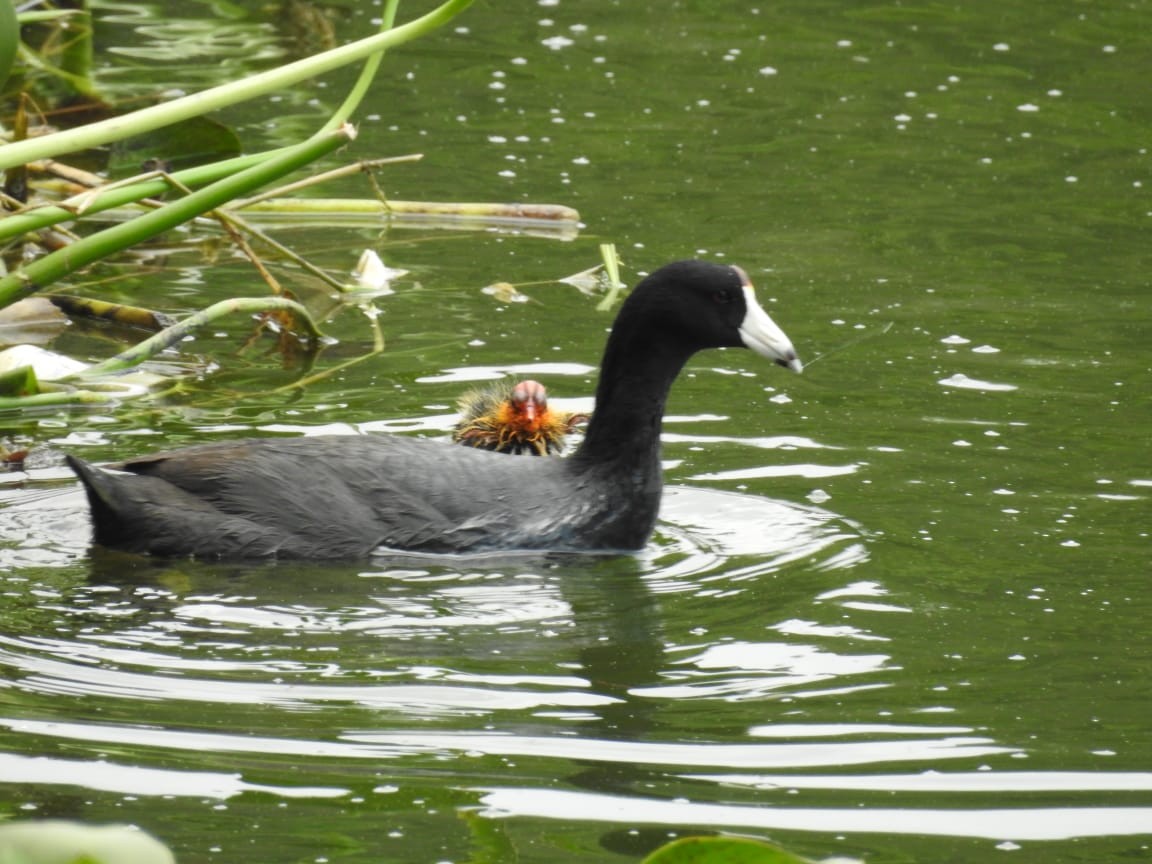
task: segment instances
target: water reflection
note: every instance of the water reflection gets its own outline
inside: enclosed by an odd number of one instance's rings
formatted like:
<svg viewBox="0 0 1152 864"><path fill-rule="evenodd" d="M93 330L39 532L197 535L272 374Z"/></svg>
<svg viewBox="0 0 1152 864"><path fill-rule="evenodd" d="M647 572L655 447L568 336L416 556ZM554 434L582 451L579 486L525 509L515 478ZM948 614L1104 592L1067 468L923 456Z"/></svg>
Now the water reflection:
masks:
<svg viewBox="0 0 1152 864"><path fill-rule="evenodd" d="M294 564L219 565L157 561L95 549L87 558L84 501L72 491L49 499L68 530L39 536L61 567L83 565L84 581L40 592L25 635L18 626L0 639L0 664L9 670L10 687L27 697L63 696L108 701L143 700L171 707L186 702L310 711L329 704L432 717L529 711L615 726L614 735L639 734L651 724L635 700L701 698L723 692L714 679L737 668L747 680L744 696L786 684L792 687L884 667L870 655L845 655L808 645L781 646L774 659L749 643L706 646L692 658L667 643L680 624L666 619L656 598L687 592L705 601L737 593L799 561L845 570L867 557L857 530L830 511L713 490L677 486L668 490L658 538L650 548L637 556L499 555L468 559L397 556L352 569ZM33 492L34 508L13 507L15 533L44 519L41 494ZM602 713L623 702L629 704L626 723ZM687 681L689 667L701 680Z"/></svg>
<svg viewBox="0 0 1152 864"><path fill-rule="evenodd" d="M675 486L668 490L657 540L636 556L502 554L468 559L405 555L375 559L367 568L319 567L294 563L233 565L159 561L87 548L83 498L73 491L47 496L35 489L8 509L14 551L26 556L28 547L48 550L40 561L85 574L82 581L36 591L29 604L26 635L18 626L0 639L0 658L23 693L297 707L333 701L432 715L462 710L584 709L642 692L634 688L682 680L689 664L711 677L733 657L764 687L775 665L752 657L764 648L717 646L692 660L667 654L667 622L655 598L682 593L708 600L739 593L801 560L815 567L846 570L867 557L858 530L830 511L715 490ZM499 662L469 672L460 664L502 653L527 664L574 651L569 663L580 676L501 671ZM812 646L793 647L794 683L812 679L812 663L834 655ZM391 656L383 662L370 658L385 639ZM34 527L38 544L25 543L22 534ZM375 683L357 687L347 680L368 677ZM342 647L338 654L329 641L336 636Z"/></svg>

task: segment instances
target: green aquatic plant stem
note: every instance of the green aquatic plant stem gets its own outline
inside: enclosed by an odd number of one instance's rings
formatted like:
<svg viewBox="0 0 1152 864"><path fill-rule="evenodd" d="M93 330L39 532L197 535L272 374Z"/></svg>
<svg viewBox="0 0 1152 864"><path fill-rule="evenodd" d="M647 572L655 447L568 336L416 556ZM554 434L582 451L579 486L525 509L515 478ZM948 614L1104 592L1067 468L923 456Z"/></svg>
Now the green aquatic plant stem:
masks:
<svg viewBox="0 0 1152 864"><path fill-rule="evenodd" d="M387 31L251 77L115 118L0 147L0 171L31 161L102 145L226 107L297 83L369 57L385 49L414 39L444 24L470 5L473 0L448 0L422 17Z"/></svg>
<svg viewBox="0 0 1152 864"><path fill-rule="evenodd" d="M237 172L283 152L286 147L182 170L166 176L155 174L129 178L75 195L58 204L35 206L0 218L0 244L31 232L89 215L160 196L176 187L197 188ZM284 194L333 178L383 165L422 159L420 153L372 160L365 160L264 192L242 201L230 203L228 209L237 209L274 196Z"/></svg>
<svg viewBox="0 0 1152 864"><path fill-rule="evenodd" d="M227 315L238 313L252 313L284 310L293 312L303 324L308 333L310 342L314 344L322 335L306 309L295 301L280 297L262 297L258 298L233 298L218 302L161 331L117 355L65 379L71 381L120 372L134 367L180 341L192 331Z"/></svg>
<svg viewBox="0 0 1152 864"><path fill-rule="evenodd" d="M329 131L348 121L364 98L373 82L385 52L381 50L369 56L363 67L354 86L341 105L320 131ZM393 28L399 0L386 0L379 33L385 33Z"/></svg>
<svg viewBox="0 0 1152 864"><path fill-rule="evenodd" d="M62 67L54 65L46 61L35 52L22 45L19 52L19 58L23 64L47 76L54 77L62 81L76 92L87 98L95 98L95 93L90 80L73 73Z"/></svg>
<svg viewBox="0 0 1152 864"><path fill-rule="evenodd" d="M12 0L0 0L0 87L2 87L6 82L18 51L20 30Z"/></svg>
<svg viewBox="0 0 1152 864"><path fill-rule="evenodd" d="M85 390L60 390L19 397L0 397L0 411L16 410L25 411L30 409L82 404L107 404L122 400L125 394L121 392L109 392Z"/></svg>
<svg viewBox="0 0 1152 864"><path fill-rule="evenodd" d="M32 262L0 279L0 309L93 262L164 232L292 172L341 146L356 136L353 127L346 127L288 148L279 155L126 222L81 239L58 251Z"/></svg>
<svg viewBox="0 0 1152 864"><path fill-rule="evenodd" d="M216 181L284 152L288 147L196 167L173 173L167 178L157 175L150 179L126 180L74 196L59 204L34 207L0 218L0 243L33 231L75 219L80 215L92 214L133 203L146 198L157 197L172 190L174 185L196 188Z"/></svg>
<svg viewBox="0 0 1152 864"><path fill-rule="evenodd" d="M92 80L92 69L94 52L93 39L93 23L90 11L85 4L66 20L66 27L62 30L64 37L58 63L59 70L69 76L69 80L77 93L89 99L98 101L101 97Z"/></svg>
<svg viewBox="0 0 1152 864"><path fill-rule="evenodd" d="M609 291L596 307L597 311L606 311L610 310L626 287L620 279L619 262L615 245L611 243L606 243L599 246L609 286Z"/></svg>
<svg viewBox="0 0 1152 864"><path fill-rule="evenodd" d="M228 207L229 211L236 211L258 202L286 195L336 179L358 174L371 175L375 169L386 165L417 161L423 158L422 154L410 154L391 157L358 161L316 174L312 174L301 179L282 186L267 190L249 198L232 202Z"/></svg>

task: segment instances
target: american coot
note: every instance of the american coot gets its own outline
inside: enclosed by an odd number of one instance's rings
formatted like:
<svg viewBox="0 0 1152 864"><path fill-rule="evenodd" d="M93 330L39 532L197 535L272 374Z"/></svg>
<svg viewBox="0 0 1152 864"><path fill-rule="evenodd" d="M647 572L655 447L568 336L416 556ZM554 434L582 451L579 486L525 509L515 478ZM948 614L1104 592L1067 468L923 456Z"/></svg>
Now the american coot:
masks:
<svg viewBox="0 0 1152 864"><path fill-rule="evenodd" d="M96 544L154 555L236 558L283 557L323 559L362 558L379 548L434 553L476 553L494 550L630 551L643 547L654 526L661 499L660 428L666 400L672 382L693 353L710 347L746 347L798 373L803 368L788 338L759 305L747 275L737 267L686 260L663 267L640 282L621 306L605 348L593 414L581 444L569 459L520 459L432 440L395 436L326 436L239 440L208 444L128 460L105 472L69 455L68 462L85 486L93 517Z"/></svg>
<svg viewBox="0 0 1152 864"><path fill-rule="evenodd" d="M457 404L462 417L452 432L452 441L466 446L515 455L526 454L540 456L563 453L566 435L588 419L586 415L554 410L548 406L546 388L538 382L530 379L514 383L504 382L475 389L464 394Z"/></svg>

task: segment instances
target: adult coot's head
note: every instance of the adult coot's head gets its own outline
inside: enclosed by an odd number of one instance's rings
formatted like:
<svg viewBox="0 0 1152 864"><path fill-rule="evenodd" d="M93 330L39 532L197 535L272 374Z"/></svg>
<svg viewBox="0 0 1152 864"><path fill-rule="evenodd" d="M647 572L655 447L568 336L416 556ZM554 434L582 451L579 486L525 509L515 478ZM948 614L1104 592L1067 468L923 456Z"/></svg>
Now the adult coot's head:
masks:
<svg viewBox="0 0 1152 864"><path fill-rule="evenodd" d="M803 368L789 339L760 306L747 274L738 267L688 259L661 267L642 280L624 302L613 326L603 358L594 411L576 458L587 463L624 464L646 460L658 464L660 424L670 387L689 358L702 349L744 346L798 373ZM644 476L656 476L654 469Z"/></svg>
<svg viewBox="0 0 1152 864"><path fill-rule="evenodd" d="M661 267L639 283L622 308L614 331L634 331L636 337L621 339L624 353L634 355L657 343L673 346L686 357L701 349L717 347L746 347L795 372L802 372L802 364L788 337L759 304L749 277L740 267L687 259Z"/></svg>

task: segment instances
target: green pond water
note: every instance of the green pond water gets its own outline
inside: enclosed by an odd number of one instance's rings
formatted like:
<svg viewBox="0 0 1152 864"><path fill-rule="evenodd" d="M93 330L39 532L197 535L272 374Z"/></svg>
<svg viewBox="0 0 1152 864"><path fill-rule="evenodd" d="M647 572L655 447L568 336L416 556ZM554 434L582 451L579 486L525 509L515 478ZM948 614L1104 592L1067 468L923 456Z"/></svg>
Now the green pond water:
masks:
<svg viewBox="0 0 1152 864"><path fill-rule="evenodd" d="M275 269L336 337L309 371L284 366L268 339L241 351L251 327L237 318L200 333L167 360L187 377L183 392L155 400L0 417L7 441L34 446L29 470L0 478L0 804L4 816L133 822L166 840L182 862L528 862L636 860L674 835L727 832L770 838L802 854L893 862L1152 860L1152 596L1150 551L1152 108L1147 82L1150 3L641 3L545 0L514 4L479 3L437 35L396 50L386 61L346 159L424 153L423 161L384 169L381 184L396 199L551 202L579 208L583 225L571 235L426 224L264 223L275 236L332 272L347 273L366 247L408 273L377 301L387 352L301 389L276 389L370 350L368 318L292 266ZM476 380L531 375L563 402L587 408L610 315L560 278L597 264L599 242L617 243L627 282L669 260L698 256L742 265L809 367L797 377L741 350L699 354L675 386L665 424L666 502L656 537L635 557L511 556L474 561L379 560L340 566L163 562L89 552L87 512L61 461L63 451L102 461L196 441L326 431L446 435L458 395ZM262 3L187 5L99 4L99 77L117 93L205 86L280 62L288 49ZM179 313L266 289L249 266L207 227L168 237L92 274L109 296ZM351 71L221 114L253 151L314 130L354 77ZM116 333L72 326L50 346L87 361L112 355ZM335 6L340 39L368 34L378 7ZM507 303L480 290L501 280L517 284L530 302ZM318 194L369 197L365 181L351 177Z"/></svg>

